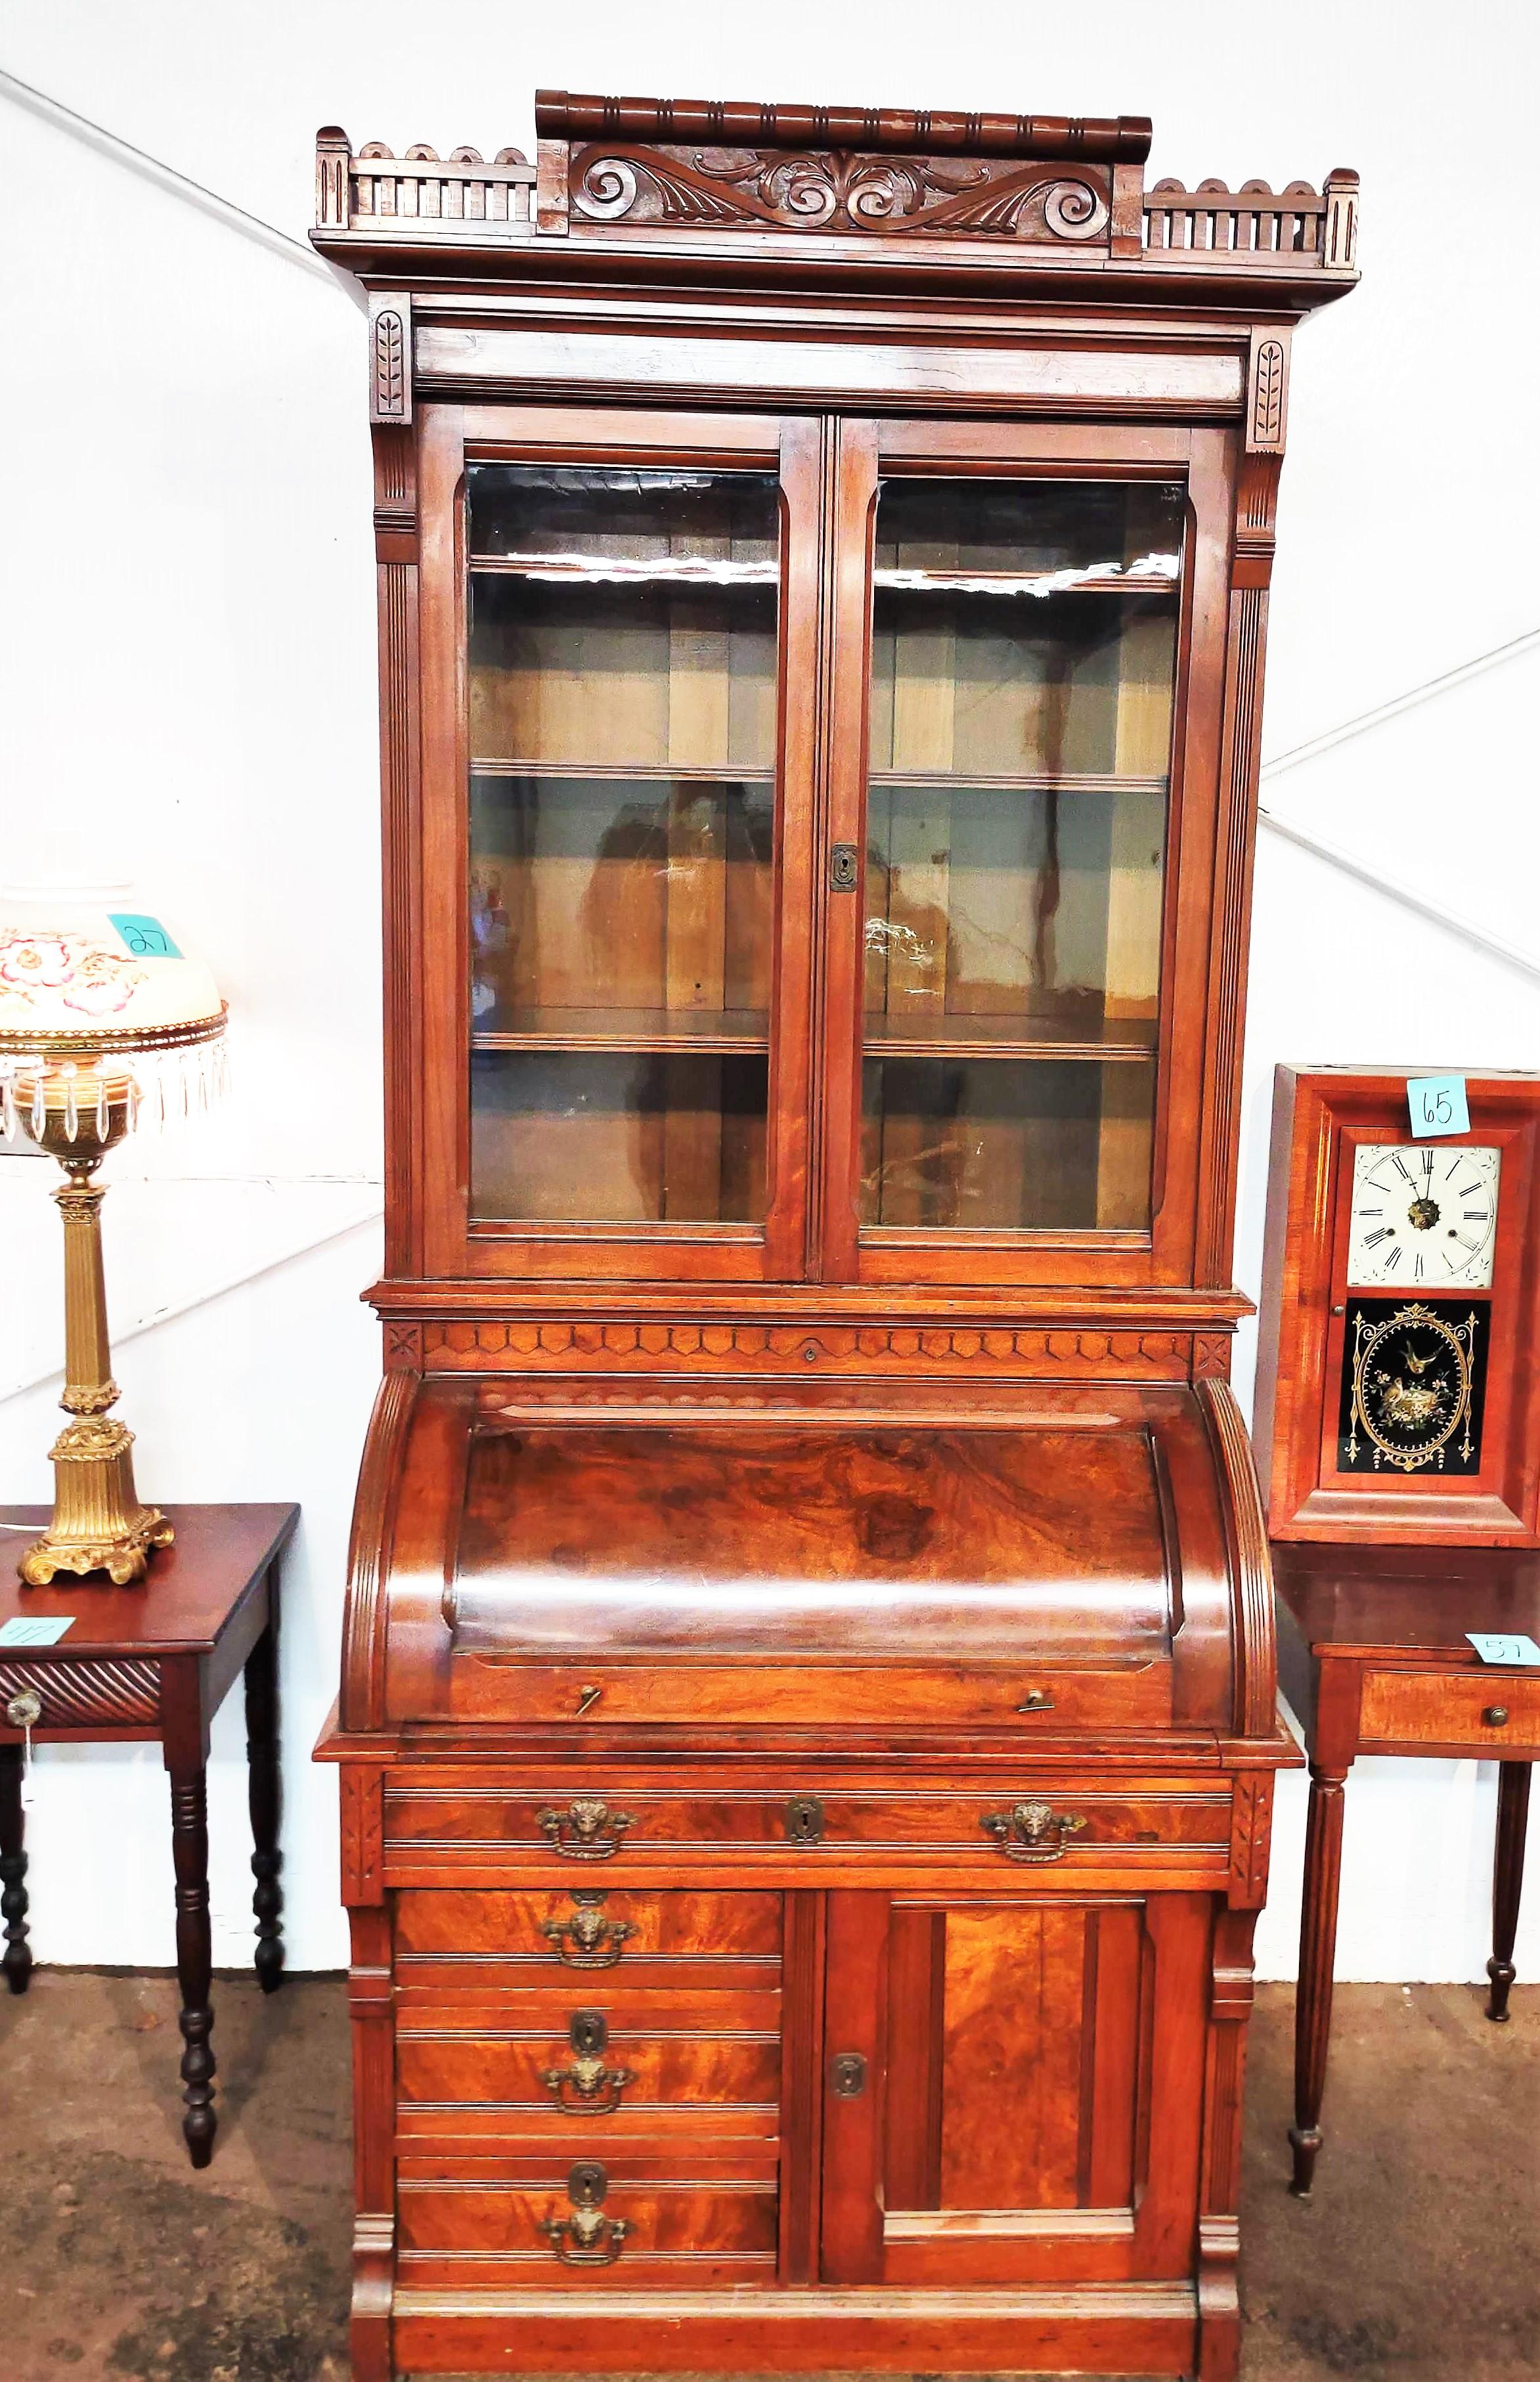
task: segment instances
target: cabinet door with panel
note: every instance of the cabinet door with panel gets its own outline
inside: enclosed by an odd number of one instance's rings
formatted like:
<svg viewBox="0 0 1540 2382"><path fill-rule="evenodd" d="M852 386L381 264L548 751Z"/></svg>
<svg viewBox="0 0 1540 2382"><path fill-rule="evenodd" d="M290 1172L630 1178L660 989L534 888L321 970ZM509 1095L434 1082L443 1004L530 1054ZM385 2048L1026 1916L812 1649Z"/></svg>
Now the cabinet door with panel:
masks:
<svg viewBox="0 0 1540 2382"><path fill-rule="evenodd" d="M823 2264L827 2280L918 2285L1024 2284L1047 2278L1157 2280L1187 2270L1196 2219L1213 1900L1200 1894L1085 1897L1023 1887L1018 1892L960 1897L855 1892L831 1895L825 2020L826 2066Z"/></svg>

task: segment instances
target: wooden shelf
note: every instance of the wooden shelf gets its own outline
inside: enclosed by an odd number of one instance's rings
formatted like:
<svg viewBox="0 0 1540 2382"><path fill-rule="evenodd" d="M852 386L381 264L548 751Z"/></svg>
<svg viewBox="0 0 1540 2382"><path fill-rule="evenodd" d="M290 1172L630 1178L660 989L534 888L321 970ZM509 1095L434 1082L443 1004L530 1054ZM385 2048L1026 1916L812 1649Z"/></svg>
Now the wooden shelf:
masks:
<svg viewBox="0 0 1540 2382"><path fill-rule="evenodd" d="M1179 558L1171 557L1171 571L1124 571L1115 566L1075 568L1036 571L892 567L877 567L871 575L874 590L906 593L974 594L1000 596L1022 596L1043 601L1059 595L1174 595L1179 584Z"/></svg>
<svg viewBox="0 0 1540 2382"><path fill-rule="evenodd" d="M1110 1020L1100 1028L1032 1016L939 1014L929 1018L894 1018L869 1013L864 1022L864 1055L869 1059L897 1057L945 1060L976 1059L1080 1062L1151 1063L1154 1061L1157 1020Z"/></svg>
<svg viewBox="0 0 1540 2382"><path fill-rule="evenodd" d="M775 772L771 767L726 765L707 765L549 762L538 759L473 757L468 765L472 777L504 777L519 779L559 779L667 783L673 781L754 785L774 783Z"/></svg>
<svg viewBox="0 0 1540 2382"><path fill-rule="evenodd" d="M511 1025L495 1028L474 1028L471 1039L474 1051L534 1051L611 1053L765 1054L770 1047L766 1012L673 1012L650 1010L550 1009L514 1011Z"/></svg>
<svg viewBox="0 0 1540 2382"><path fill-rule="evenodd" d="M871 788L935 788L947 791L965 789L1004 792L1062 792L1090 794L1130 792L1166 794L1169 780L1164 775L1099 773L988 772L962 768L953 771L932 769L872 769L868 776Z"/></svg>
<svg viewBox="0 0 1540 2382"><path fill-rule="evenodd" d="M717 590L753 585L779 586L780 564L774 557L758 559L684 556L632 557L555 553L546 554L473 555L468 562L471 572L517 577L531 581L582 585L661 583Z"/></svg>
<svg viewBox="0 0 1540 2382"><path fill-rule="evenodd" d="M468 763L471 776L521 779L593 780L666 783L673 781L754 785L774 783L775 771L770 767L726 764L699 765L548 762L536 758L475 756ZM932 770L873 769L869 780L872 788L934 788L950 791L961 788L1004 792L1062 792L1090 794L1129 792L1165 794L1169 781L1165 776L1126 773L1003 773L962 769L951 771Z"/></svg>

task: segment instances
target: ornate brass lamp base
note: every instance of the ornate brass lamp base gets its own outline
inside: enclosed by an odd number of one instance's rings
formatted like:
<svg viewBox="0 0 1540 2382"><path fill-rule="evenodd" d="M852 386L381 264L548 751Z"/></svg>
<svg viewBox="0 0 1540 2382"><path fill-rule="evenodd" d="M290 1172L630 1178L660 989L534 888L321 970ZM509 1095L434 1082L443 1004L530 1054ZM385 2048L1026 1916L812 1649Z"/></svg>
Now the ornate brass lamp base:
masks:
<svg viewBox="0 0 1540 2382"><path fill-rule="evenodd" d="M100 1229L105 1187L91 1179L101 1160L127 1133L134 1088L129 1076L100 1061L26 1076L16 1087L17 1105L32 1138L60 1160L69 1179L53 1194L65 1226L66 1383L60 1403L69 1418L50 1451L55 1475L55 1512L48 1530L22 1554L18 1568L26 1585L45 1587L60 1571L80 1576L102 1570L118 1586L144 1577L151 1550L171 1543L174 1530L159 1509L142 1504L135 1490L131 1453L134 1433L107 1412L119 1394L111 1374Z"/></svg>
<svg viewBox="0 0 1540 2382"><path fill-rule="evenodd" d="M134 1485L131 1453L133 1434L122 1422L98 1416L73 1420L61 1431L50 1453L55 1470L55 1513L47 1533L26 1550L19 1562L20 1577L30 1586L46 1586L60 1572L82 1575L104 1569L115 1584L123 1585L145 1576L150 1550L171 1543L175 1531L159 1510L139 1503Z"/></svg>

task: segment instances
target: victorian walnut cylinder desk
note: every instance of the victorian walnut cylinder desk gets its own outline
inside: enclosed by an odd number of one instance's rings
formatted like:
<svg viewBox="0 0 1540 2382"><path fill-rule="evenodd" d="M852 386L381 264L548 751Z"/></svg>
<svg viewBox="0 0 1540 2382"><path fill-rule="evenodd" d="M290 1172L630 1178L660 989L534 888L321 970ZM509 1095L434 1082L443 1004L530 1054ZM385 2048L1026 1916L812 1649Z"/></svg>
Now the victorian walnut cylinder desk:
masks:
<svg viewBox="0 0 1540 2382"><path fill-rule="evenodd" d="M337 1725L356 2038L355 2374L829 2366L1232 2376L1238 2353L1236 2214L1243 2049L1279 1737L1267 1546L1246 1437L1227 1381L1235 1135L1264 620L1294 323L1353 284L1356 184L1144 189L1148 123L543 97L537 161L319 141L317 246L367 285L382 681L388 1167L384 1381L362 1465Z"/></svg>

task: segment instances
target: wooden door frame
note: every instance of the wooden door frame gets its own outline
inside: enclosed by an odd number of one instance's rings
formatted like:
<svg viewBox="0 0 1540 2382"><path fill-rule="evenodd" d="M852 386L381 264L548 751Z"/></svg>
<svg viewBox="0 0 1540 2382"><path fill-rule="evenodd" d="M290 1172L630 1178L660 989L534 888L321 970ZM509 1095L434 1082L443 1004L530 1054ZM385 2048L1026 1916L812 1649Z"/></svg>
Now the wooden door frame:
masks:
<svg viewBox="0 0 1540 2382"><path fill-rule="evenodd" d="M822 427L817 417L622 411L586 405L424 404L416 425L421 519L419 609L422 867L419 947L388 966L388 982L413 986L421 1017L423 1140L417 1153L425 1274L439 1277L723 1282L797 1281L803 1272L808 1170L810 968L807 921L810 913L816 726L813 708L788 691L814 681L819 661ZM778 627L777 764L769 1088L766 1125L767 1211L764 1227L713 1224L511 1223L482 1232L470 1225L469 968L467 915L469 733L464 489L467 460L538 460L552 457L655 465L674 463L777 471L781 481L782 570Z"/></svg>
<svg viewBox="0 0 1540 2382"><path fill-rule="evenodd" d="M992 1280L1006 1287L1171 1285L1192 1280L1199 1198L1200 1119L1214 1093L1206 1056L1213 904L1242 896L1220 879L1217 843L1234 475L1234 436L1217 428L1161 424L978 422L847 417L841 422L834 547L829 572L836 716L832 743L829 841L855 845L859 881L843 907L832 907L824 948L823 1279L831 1283L950 1284ZM1152 1156L1152 1225L1148 1232L1007 1233L859 1227L857 1211L863 1037L862 978L871 621L870 570L880 476L922 474L937 467L950 476L1078 477L1140 480L1181 475L1189 491L1189 557L1181 586L1163 910L1160 1016Z"/></svg>

